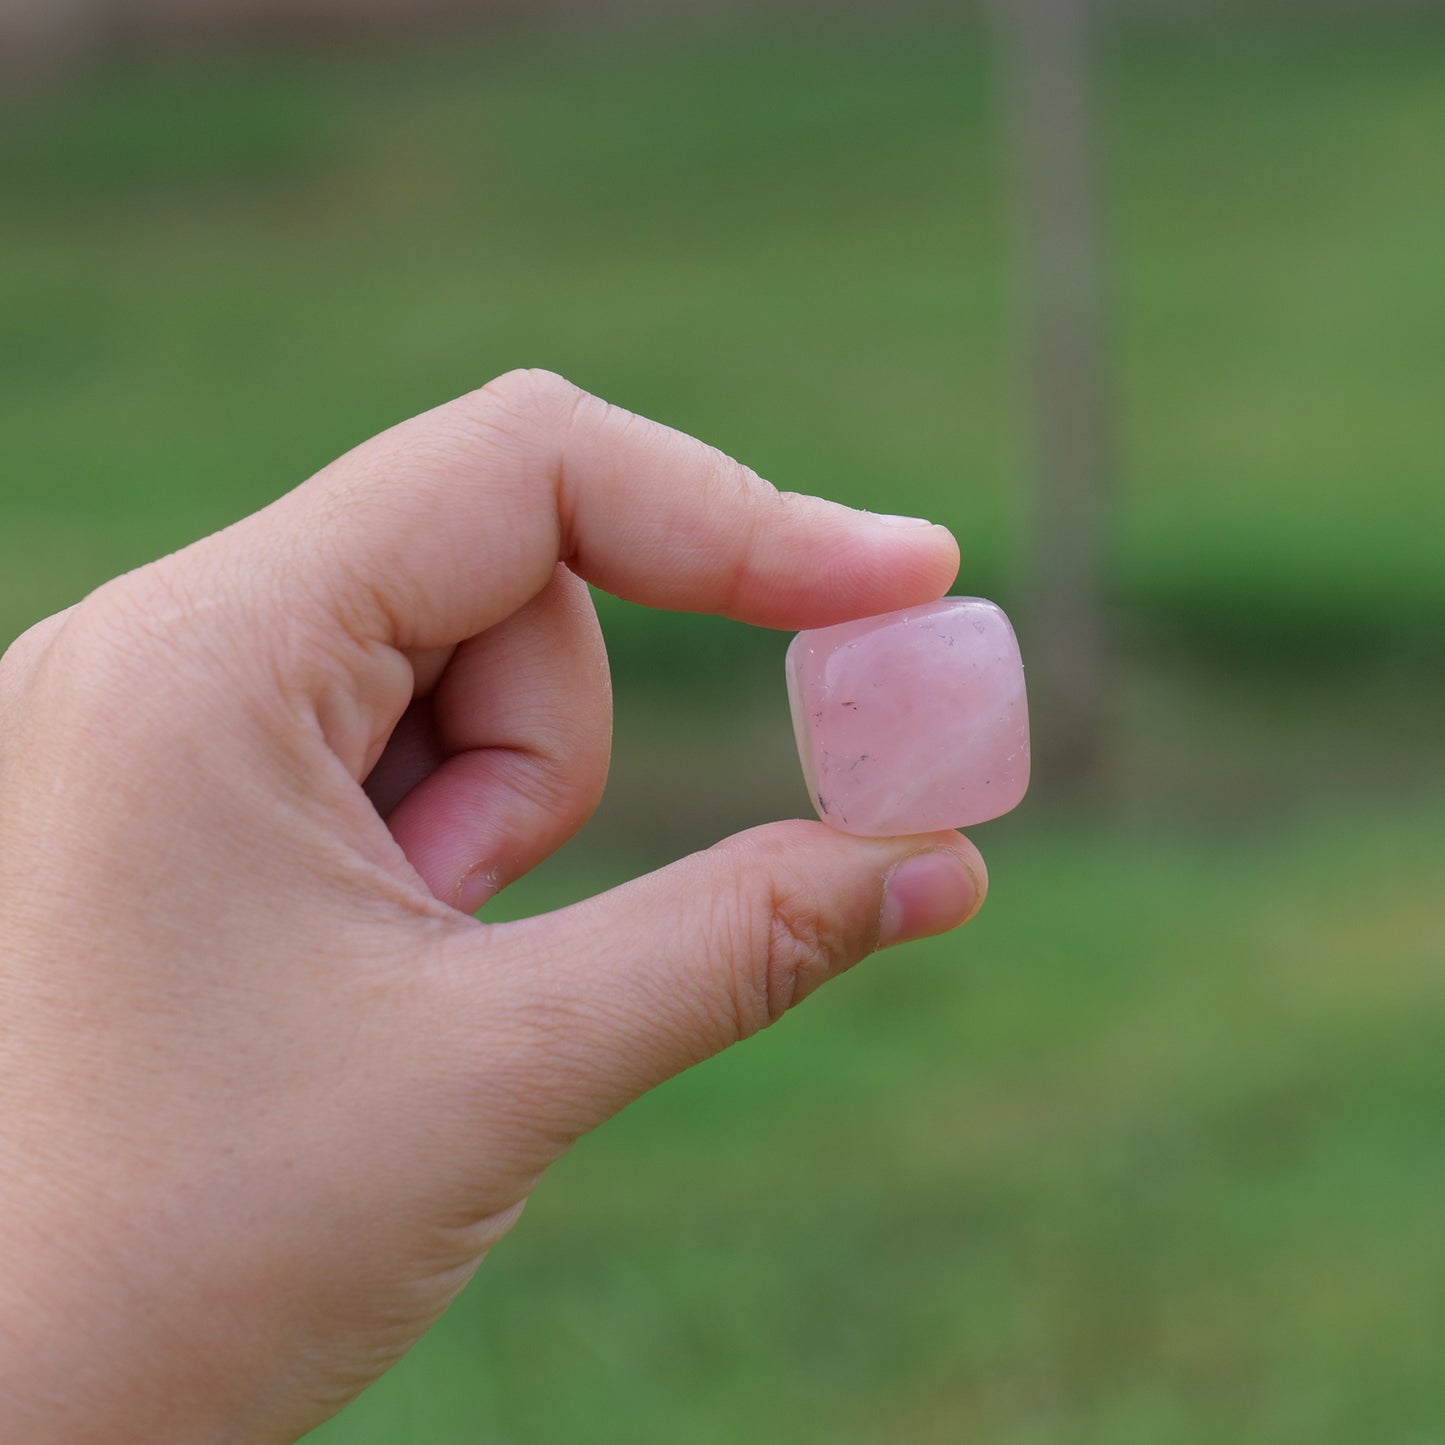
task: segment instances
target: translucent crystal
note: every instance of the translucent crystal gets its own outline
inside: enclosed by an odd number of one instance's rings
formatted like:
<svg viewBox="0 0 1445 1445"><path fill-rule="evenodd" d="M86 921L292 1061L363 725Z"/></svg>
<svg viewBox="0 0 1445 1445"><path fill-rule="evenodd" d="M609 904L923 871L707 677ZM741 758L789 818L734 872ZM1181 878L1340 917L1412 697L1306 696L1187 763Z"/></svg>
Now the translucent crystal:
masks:
<svg viewBox="0 0 1445 1445"><path fill-rule="evenodd" d="M1005 814L1019 803L1027 788L1031 763L1022 659L1012 627L1002 610L985 599L950 597L921 606L797 634L787 652L787 681L797 742L807 784L821 819L842 831L867 836L900 835L968 826Z"/></svg>

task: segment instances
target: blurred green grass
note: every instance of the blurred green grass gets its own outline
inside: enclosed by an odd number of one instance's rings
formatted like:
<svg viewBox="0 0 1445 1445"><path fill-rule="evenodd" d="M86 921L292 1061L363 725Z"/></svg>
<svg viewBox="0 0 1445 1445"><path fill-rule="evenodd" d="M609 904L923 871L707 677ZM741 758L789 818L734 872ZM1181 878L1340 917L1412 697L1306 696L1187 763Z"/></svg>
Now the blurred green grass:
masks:
<svg viewBox="0 0 1445 1445"><path fill-rule="evenodd" d="M985 1441L997 1445L1445 1440L1445 1396L1433 1347L1445 1322L1441 1235L1441 837L1445 491L1440 485L1445 24L1379 17L1319 24L1172 21L1119 28L1103 53L1121 449L1112 588L1122 631L1115 817L1061 821L1041 799L980 835L996 879L990 906L963 938L910 946L825 992L777 1030L659 1092L573 1152L434 1335L317 1441ZM503 36L440 49L119 61L51 102L7 114L0 152L0 632L5 638L105 579L259 506L377 428L519 364L540 364L729 449L784 486L948 521L964 544L961 589L1018 601L1012 564L1023 519L1008 199L987 36L975 26L788 25L755 17L743 27ZM746 823L804 808L776 679L783 639L704 619L658 617L601 598L620 689L616 784L594 827L504 904L513 913L554 906Z"/></svg>
<svg viewBox="0 0 1445 1445"><path fill-rule="evenodd" d="M760 22L737 31L526 37L385 56L213 56L118 67L49 107L10 117L0 149L6 531L0 617L7 629L279 492L378 426L521 364L549 365L615 400L706 436L787 486L937 515L963 538L968 586L1006 595L1020 512L1006 184L986 37L975 25L882 27L842 21L800 30ZM1123 469L1115 530L1118 601L1143 615L1235 640L1393 637L1435 647L1445 610L1439 563L1445 492L1438 484L1440 336L1445 332L1445 210L1435 142L1445 126L1445 25L1395 18L1372 23L1160 25L1123 30L1104 57Z"/></svg>

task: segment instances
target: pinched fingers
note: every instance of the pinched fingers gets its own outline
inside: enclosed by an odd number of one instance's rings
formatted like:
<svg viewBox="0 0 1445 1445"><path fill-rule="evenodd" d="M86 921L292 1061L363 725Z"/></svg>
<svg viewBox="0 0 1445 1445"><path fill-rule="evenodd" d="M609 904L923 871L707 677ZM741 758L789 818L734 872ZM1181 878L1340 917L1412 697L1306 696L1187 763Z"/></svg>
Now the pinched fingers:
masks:
<svg viewBox="0 0 1445 1445"><path fill-rule="evenodd" d="M504 1116L522 1119L544 1149L582 1134L656 1084L768 1025L818 987L878 948L947 930L971 918L983 902L988 875L974 845L956 833L887 839L860 839L840 834L820 823L797 821L762 826L642 878L553 914L454 934L431 1007L446 1022L437 1046L449 1059L473 1058L481 1101L497 1114L499 1076Z"/></svg>

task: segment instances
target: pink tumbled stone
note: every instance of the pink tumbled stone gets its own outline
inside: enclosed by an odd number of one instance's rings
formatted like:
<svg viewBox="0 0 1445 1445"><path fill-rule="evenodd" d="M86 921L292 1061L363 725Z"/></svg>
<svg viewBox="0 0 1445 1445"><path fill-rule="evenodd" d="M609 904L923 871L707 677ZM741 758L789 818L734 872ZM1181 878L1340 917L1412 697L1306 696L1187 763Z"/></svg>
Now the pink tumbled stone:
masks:
<svg viewBox="0 0 1445 1445"><path fill-rule="evenodd" d="M1023 664L1012 627L1002 609L984 599L949 597L928 605L799 633L787 651L787 681L797 742L807 784L821 819L842 831L865 836L890 836L964 827L997 817L1016 807L1026 791L1031 766Z"/></svg>

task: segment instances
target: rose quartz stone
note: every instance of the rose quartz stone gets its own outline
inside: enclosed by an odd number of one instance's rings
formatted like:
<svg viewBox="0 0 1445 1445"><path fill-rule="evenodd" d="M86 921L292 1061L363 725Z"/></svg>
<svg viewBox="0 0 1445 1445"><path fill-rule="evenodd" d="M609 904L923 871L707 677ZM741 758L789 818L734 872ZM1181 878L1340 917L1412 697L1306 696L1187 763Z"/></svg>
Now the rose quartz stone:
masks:
<svg viewBox="0 0 1445 1445"><path fill-rule="evenodd" d="M864 836L889 836L963 827L998 817L1018 805L1026 790L1031 766L1023 666L1014 632L1003 610L983 599L948 597L934 603L797 634L787 653L787 678L796 738L807 784L822 820L843 831Z"/></svg>

